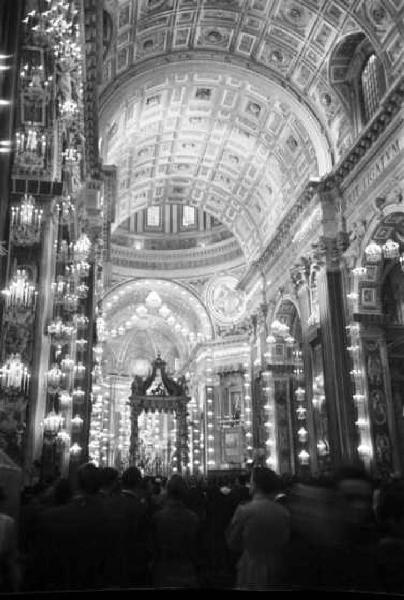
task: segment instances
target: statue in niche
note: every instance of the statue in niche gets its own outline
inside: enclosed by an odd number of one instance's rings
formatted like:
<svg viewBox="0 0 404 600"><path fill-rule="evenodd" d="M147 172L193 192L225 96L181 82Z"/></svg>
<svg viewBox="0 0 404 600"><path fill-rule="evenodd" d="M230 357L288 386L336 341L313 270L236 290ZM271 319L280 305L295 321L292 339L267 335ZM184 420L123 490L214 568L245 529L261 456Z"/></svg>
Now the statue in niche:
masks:
<svg viewBox="0 0 404 600"><path fill-rule="evenodd" d="M382 384L382 366L380 356L378 352L372 352L368 354L367 361L367 371L370 385L378 386Z"/></svg>
<svg viewBox="0 0 404 600"><path fill-rule="evenodd" d="M357 223L355 221L352 226L352 229L349 233L349 247L345 253L345 257L347 261L348 268L353 268L356 263L357 259L360 257L362 241L366 233L366 220L362 220Z"/></svg>
<svg viewBox="0 0 404 600"><path fill-rule="evenodd" d="M383 306L385 315L387 316L390 323L395 324L404 324L404 275L400 267L396 266L390 273L383 287Z"/></svg>
<svg viewBox="0 0 404 600"><path fill-rule="evenodd" d="M74 84L73 73L75 66L73 60L65 57L58 61L56 66L57 72L57 95L62 103L71 102L74 98Z"/></svg>
<svg viewBox="0 0 404 600"><path fill-rule="evenodd" d="M310 306L311 312L310 319L318 324L320 318L319 307L318 293L317 276L317 265L312 265L309 280L310 302Z"/></svg>
<svg viewBox="0 0 404 600"><path fill-rule="evenodd" d="M137 375L135 375L131 385L132 394L136 396L137 395L143 395L143 380L141 376Z"/></svg>
<svg viewBox="0 0 404 600"><path fill-rule="evenodd" d="M370 394L370 398L371 402L373 417L375 424L380 426L386 424L387 420L387 416L386 411L384 395L383 391L379 390L373 390Z"/></svg>
<svg viewBox="0 0 404 600"><path fill-rule="evenodd" d="M391 464L392 460L391 444L389 438L387 434L376 434L375 439L375 446L377 461L378 463Z"/></svg>

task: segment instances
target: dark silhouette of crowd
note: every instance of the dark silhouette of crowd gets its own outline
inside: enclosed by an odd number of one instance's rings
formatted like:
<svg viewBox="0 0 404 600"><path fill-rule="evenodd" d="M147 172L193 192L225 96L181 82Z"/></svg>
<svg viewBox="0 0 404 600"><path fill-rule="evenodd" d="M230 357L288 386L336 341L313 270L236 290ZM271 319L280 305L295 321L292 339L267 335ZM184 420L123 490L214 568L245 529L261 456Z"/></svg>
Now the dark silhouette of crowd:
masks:
<svg viewBox="0 0 404 600"><path fill-rule="evenodd" d="M236 589L245 590L286 589L404 593L404 481L400 479L372 480L360 465L343 466L327 477L303 480L288 476L280 477L270 469L257 466L232 478L173 475L169 478L145 476L133 465L120 474L113 467L99 468L89 462L79 467L73 481L61 478L23 489L19 519L13 519L0 511L0 592L38 592L122 589Z"/></svg>

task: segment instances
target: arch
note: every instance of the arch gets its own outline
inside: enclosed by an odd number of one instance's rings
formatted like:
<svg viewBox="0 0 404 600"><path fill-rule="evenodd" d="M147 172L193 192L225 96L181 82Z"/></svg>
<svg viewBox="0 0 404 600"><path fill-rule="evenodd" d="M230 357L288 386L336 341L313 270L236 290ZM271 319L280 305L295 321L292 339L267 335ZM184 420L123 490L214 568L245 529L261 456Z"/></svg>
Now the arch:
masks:
<svg viewBox="0 0 404 600"><path fill-rule="evenodd" d="M381 64L378 68L379 94L381 99L387 87L387 66L385 57L373 44L363 31L356 31L345 36L336 46L331 54L328 67L330 83L340 98L345 107L349 119L357 135L370 119L372 115L365 114L365 107L362 74L367 62L373 54Z"/></svg>
<svg viewBox="0 0 404 600"><path fill-rule="evenodd" d="M361 267L369 267L366 257L365 250L372 240L375 240L378 244L382 245L390 238L394 238L397 225L403 223L403 238L404 236L404 209L401 204L393 203L383 208L383 212L374 214L367 226L367 228L358 248L358 256L352 268ZM373 309L380 308L381 288L385 275L385 265L382 263L374 265L375 271L372 275L372 279L367 287L376 289L375 298L379 300L377 305L376 302ZM357 308L359 312L363 309L360 295L364 279L360 277L351 277L351 290L353 297L357 297Z"/></svg>
<svg viewBox="0 0 404 600"><path fill-rule="evenodd" d="M301 342L301 334L302 336L301 327L301 318L300 309L296 300L289 294L285 294L279 298L275 306L272 319L274 320L277 319L280 314L291 314L294 316L290 320L289 326L291 335L297 340L297 337L295 336L297 323L300 322L300 337L299 342ZM285 310L285 308L288 304L292 305L294 310L294 314L289 311L291 310Z"/></svg>
<svg viewBox="0 0 404 600"><path fill-rule="evenodd" d="M148 278L134 278L119 282L105 292L100 302L104 308L110 300L116 295L115 304L119 299L119 297L123 297L125 293L128 293L136 287L146 286L151 289L154 289L160 285L166 285L174 290L178 288L178 293L183 295L186 294L187 298L191 299L191 303L198 306L200 310L204 314L206 323L208 321L211 340L215 338L215 328L210 314L205 305L190 285L184 282L173 281L169 279L157 278L150 277Z"/></svg>

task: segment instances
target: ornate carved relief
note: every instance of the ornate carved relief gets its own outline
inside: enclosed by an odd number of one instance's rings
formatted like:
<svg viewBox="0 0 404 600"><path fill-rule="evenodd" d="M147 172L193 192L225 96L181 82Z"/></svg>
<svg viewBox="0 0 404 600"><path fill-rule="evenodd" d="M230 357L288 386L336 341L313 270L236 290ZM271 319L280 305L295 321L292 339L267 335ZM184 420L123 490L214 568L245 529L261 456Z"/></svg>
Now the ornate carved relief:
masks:
<svg viewBox="0 0 404 600"><path fill-rule="evenodd" d="M387 475L393 472L393 457L391 433L389 429L388 414L388 407L386 395L381 353L380 348L380 342L376 340L366 340L364 343L364 356L368 383L369 403L369 411L372 428L372 433L375 456L374 455L376 469L379 474L383 475Z"/></svg>

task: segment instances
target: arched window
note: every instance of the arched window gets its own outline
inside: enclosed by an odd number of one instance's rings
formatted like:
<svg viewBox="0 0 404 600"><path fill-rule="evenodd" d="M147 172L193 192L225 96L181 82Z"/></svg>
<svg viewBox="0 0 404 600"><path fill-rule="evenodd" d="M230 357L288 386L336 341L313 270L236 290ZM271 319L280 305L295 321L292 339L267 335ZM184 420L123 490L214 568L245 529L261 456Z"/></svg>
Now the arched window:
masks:
<svg viewBox="0 0 404 600"><path fill-rule="evenodd" d="M195 225L195 208L187 205L185 205L184 207L183 205L182 222L182 226L185 227L190 227Z"/></svg>
<svg viewBox="0 0 404 600"><path fill-rule="evenodd" d="M363 66L361 73L361 79L360 83L363 108L363 115L365 123L369 121L373 114L377 111L379 104L384 92L384 84L383 69L380 60L373 52L367 59Z"/></svg>
<svg viewBox="0 0 404 600"><path fill-rule="evenodd" d="M334 89L338 94L347 111L350 115L352 124L354 137L356 137L373 116L379 107L382 98L386 90L387 75L381 57L377 54L372 44L363 32L348 35L336 46L331 55L329 64L330 72L330 81Z"/></svg>
<svg viewBox="0 0 404 600"><path fill-rule="evenodd" d="M159 227L160 225L160 207L158 206L154 206L147 208L147 226L150 227Z"/></svg>

